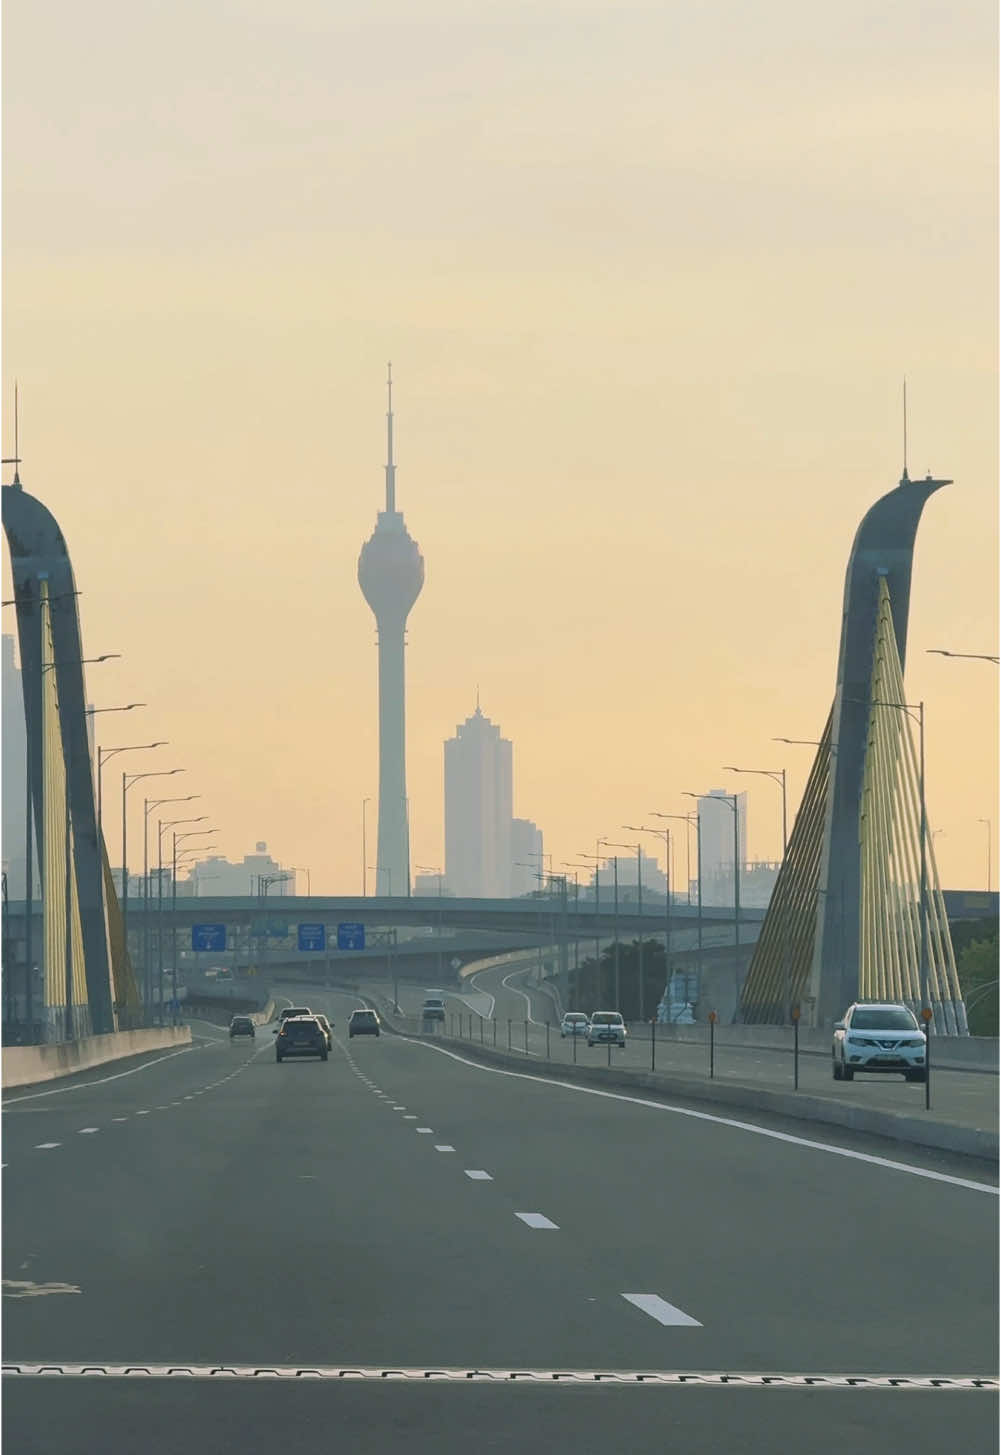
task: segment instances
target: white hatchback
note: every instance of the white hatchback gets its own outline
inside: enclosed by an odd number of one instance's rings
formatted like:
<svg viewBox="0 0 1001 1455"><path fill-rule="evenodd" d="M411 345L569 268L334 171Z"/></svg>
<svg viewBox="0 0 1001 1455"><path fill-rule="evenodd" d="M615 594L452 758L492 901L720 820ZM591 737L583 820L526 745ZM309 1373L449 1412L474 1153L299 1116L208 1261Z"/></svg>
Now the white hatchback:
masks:
<svg viewBox="0 0 1001 1455"><path fill-rule="evenodd" d="M852 1081L856 1071L903 1074L906 1080L924 1082L926 1075L926 1036L909 1007L899 1003L858 1002L851 1005L834 1028L832 1051L832 1070L834 1080Z"/></svg>
<svg viewBox="0 0 1001 1455"><path fill-rule="evenodd" d="M586 1036L588 1031L588 1017L582 1013L567 1012L562 1019L560 1029L561 1038Z"/></svg>
<svg viewBox="0 0 1001 1455"><path fill-rule="evenodd" d="M617 1012L600 1012L592 1012L588 1027L588 1043L589 1047L599 1043L603 1044L610 1043L625 1048L627 1031L621 1013Z"/></svg>

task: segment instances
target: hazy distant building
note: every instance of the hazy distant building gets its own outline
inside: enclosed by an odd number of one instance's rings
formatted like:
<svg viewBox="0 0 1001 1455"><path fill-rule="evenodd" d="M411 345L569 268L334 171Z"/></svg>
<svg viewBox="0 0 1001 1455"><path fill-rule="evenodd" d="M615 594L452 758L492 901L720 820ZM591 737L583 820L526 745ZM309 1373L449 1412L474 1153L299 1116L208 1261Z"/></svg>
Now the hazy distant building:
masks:
<svg viewBox="0 0 1001 1455"><path fill-rule="evenodd" d="M193 894L208 897L257 895L263 892L262 878L274 880L276 876L287 874L288 878L268 884L267 898L295 894L295 871L284 869L267 851L267 843L257 842L255 853L247 855L239 862L232 862L221 856L211 856L194 865L186 881L179 880L178 889L180 893L182 882L191 882Z"/></svg>
<svg viewBox="0 0 1001 1455"><path fill-rule="evenodd" d="M406 529L403 514L396 509L393 442L392 382L390 373L387 421L386 509L378 513L375 531L363 547L358 562L359 585L377 621L379 674L379 796L376 894L406 895L410 893L410 852L405 757L405 631L407 618L424 584L424 562L420 550Z"/></svg>
<svg viewBox="0 0 1001 1455"><path fill-rule="evenodd" d="M530 820L514 818L511 824L511 868L510 891L512 896L523 896L536 890L541 885L537 874L542 873L544 868L542 831Z"/></svg>
<svg viewBox="0 0 1001 1455"><path fill-rule="evenodd" d="M665 897L667 889L667 878L657 859L643 852L640 857L640 873L638 869L636 854L623 849L618 856L618 880L620 901L634 901L638 898L637 881L641 878L644 894L648 891L654 896ZM599 893L602 900L614 893L615 871L614 857L609 856L599 868ZM588 877L593 890L594 878L593 874Z"/></svg>
<svg viewBox="0 0 1001 1455"><path fill-rule="evenodd" d="M456 729L456 736L444 743L445 832L445 874L450 890L459 897L506 897L511 893L512 769L512 742L501 737L500 728L483 715L477 702L475 713Z"/></svg>
<svg viewBox="0 0 1001 1455"><path fill-rule="evenodd" d="M416 874L414 879L413 888L414 896L430 897L447 896L452 892L445 883L442 874L425 872Z"/></svg>
<svg viewBox="0 0 1001 1455"><path fill-rule="evenodd" d="M697 799L701 841L702 899L704 905L729 906L734 902L734 815L731 795L720 789L715 789ZM747 796L746 792L737 794L737 824L739 860L742 866L747 863Z"/></svg>

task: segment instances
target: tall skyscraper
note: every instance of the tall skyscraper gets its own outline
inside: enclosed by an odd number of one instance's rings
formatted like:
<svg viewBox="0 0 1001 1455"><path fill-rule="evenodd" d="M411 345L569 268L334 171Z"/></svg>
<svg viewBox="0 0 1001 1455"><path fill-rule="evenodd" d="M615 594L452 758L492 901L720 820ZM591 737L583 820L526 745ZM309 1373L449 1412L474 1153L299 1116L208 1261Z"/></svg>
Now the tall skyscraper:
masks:
<svg viewBox="0 0 1001 1455"><path fill-rule="evenodd" d="M704 904L727 906L734 902L734 814L731 805L733 796L720 789L715 789L698 799ZM737 794L738 844L739 859L743 866L747 861L747 825L746 820L747 796L745 792Z"/></svg>
<svg viewBox="0 0 1001 1455"><path fill-rule="evenodd" d="M424 584L424 561L418 546L406 529L403 514L396 509L395 471L393 440L392 379L390 365L388 377L386 508L378 513L375 531L362 548L358 565L359 585L377 621L379 664L379 796L376 894L410 895L410 854L405 755L405 674L404 655L406 620Z"/></svg>
<svg viewBox="0 0 1001 1455"><path fill-rule="evenodd" d="M482 714L478 701L474 714L456 729L456 736L444 743L445 825L445 859L446 879L450 892L461 897L506 897L511 893L512 743L500 736L500 728Z"/></svg>

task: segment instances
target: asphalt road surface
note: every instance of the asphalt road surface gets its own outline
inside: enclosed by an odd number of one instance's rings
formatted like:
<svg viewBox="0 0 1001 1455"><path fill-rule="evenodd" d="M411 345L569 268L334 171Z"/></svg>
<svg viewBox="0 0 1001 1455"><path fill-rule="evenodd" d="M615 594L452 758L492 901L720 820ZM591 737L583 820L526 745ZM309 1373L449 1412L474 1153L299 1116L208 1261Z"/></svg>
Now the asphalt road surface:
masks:
<svg viewBox="0 0 1001 1455"><path fill-rule="evenodd" d="M933 1389L922 1381L996 1375L997 1186L981 1164L903 1149L872 1156L872 1139L791 1136L480 1067L445 1049L393 1036L346 1038L352 996L307 990L305 1002L333 1016L338 1042L329 1060L275 1063L269 1027L250 1044L200 1024L192 1050L151 1056L7 1096L4 1102L4 1364L9 1369L91 1369L91 1373L7 1374L3 1434L17 1454L117 1452L434 1451L828 1452L862 1445L893 1451L991 1451L996 1445L997 1396L971 1385ZM806 1375L828 1377L812 1389L796 1382Z"/></svg>

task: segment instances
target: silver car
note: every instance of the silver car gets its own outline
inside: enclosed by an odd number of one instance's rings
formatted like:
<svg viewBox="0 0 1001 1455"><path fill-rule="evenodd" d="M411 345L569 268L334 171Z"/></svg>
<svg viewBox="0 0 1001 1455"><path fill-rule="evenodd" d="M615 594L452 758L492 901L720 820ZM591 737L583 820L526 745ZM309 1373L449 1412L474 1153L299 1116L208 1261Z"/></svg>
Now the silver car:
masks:
<svg viewBox="0 0 1001 1455"><path fill-rule="evenodd" d="M572 1038L586 1036L588 1031L588 1017L582 1013L567 1012L562 1019L560 1029L561 1038L571 1037Z"/></svg>
<svg viewBox="0 0 1001 1455"><path fill-rule="evenodd" d="M852 1081L856 1071L863 1072L903 1074L906 1080L924 1082L926 1075L926 1036L909 1007L899 1003L858 1002L852 1004L834 1027L832 1050L832 1071L834 1080Z"/></svg>

